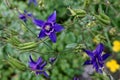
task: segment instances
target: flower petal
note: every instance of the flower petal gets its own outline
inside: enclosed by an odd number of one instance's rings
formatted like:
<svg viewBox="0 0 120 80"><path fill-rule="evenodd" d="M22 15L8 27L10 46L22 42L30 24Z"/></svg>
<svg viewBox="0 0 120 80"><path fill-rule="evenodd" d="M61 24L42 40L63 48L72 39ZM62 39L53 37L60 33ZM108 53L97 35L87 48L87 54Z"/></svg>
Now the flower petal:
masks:
<svg viewBox="0 0 120 80"><path fill-rule="evenodd" d="M47 78L49 78L49 75L44 71L36 71L36 75L42 74Z"/></svg>
<svg viewBox="0 0 120 80"><path fill-rule="evenodd" d="M103 60L101 56L97 55L96 57L98 61L104 62L103 61Z"/></svg>
<svg viewBox="0 0 120 80"><path fill-rule="evenodd" d="M33 69L36 67L36 63L32 62L29 62L29 66L32 70Z"/></svg>
<svg viewBox="0 0 120 80"><path fill-rule="evenodd" d="M41 32L39 34L38 38L44 38L46 35L44 31L42 29Z"/></svg>
<svg viewBox="0 0 120 80"><path fill-rule="evenodd" d="M105 54L102 56L103 61L107 59L111 54L107 54L109 53Z"/></svg>
<svg viewBox="0 0 120 80"><path fill-rule="evenodd" d="M36 62L34 61L33 60L31 56L30 54L29 59L30 57L30 62L34 62L34 63Z"/></svg>
<svg viewBox="0 0 120 80"><path fill-rule="evenodd" d="M104 62L103 61L103 60L101 56L97 56L96 60L97 64L101 67L103 67ZM94 59L93 61L95 61Z"/></svg>
<svg viewBox="0 0 120 80"><path fill-rule="evenodd" d="M37 5L37 1L35 0L29 0L28 5L31 5L29 4L34 3L35 7Z"/></svg>
<svg viewBox="0 0 120 80"><path fill-rule="evenodd" d="M98 71L99 67L97 62L95 61L93 64L93 68L95 68L98 73Z"/></svg>
<svg viewBox="0 0 120 80"><path fill-rule="evenodd" d="M35 0L33 0L35 7L37 5L37 1Z"/></svg>
<svg viewBox="0 0 120 80"><path fill-rule="evenodd" d="M50 59L49 57L49 61L52 65L55 61L56 59L56 57L51 57Z"/></svg>
<svg viewBox="0 0 120 80"><path fill-rule="evenodd" d="M47 62L45 60L40 66L41 69L45 68L43 67L46 66Z"/></svg>
<svg viewBox="0 0 120 80"><path fill-rule="evenodd" d="M44 71L43 73L46 78L49 78L49 75Z"/></svg>
<svg viewBox="0 0 120 80"><path fill-rule="evenodd" d="M82 50L88 54L88 57L89 55L91 59L93 57L93 53L89 50L86 50L84 49Z"/></svg>
<svg viewBox="0 0 120 80"><path fill-rule="evenodd" d="M42 71L36 71L36 75L42 74Z"/></svg>
<svg viewBox="0 0 120 80"><path fill-rule="evenodd" d="M19 19L23 20L25 23L27 20L27 16L26 18L25 14L20 14L19 17Z"/></svg>
<svg viewBox="0 0 120 80"><path fill-rule="evenodd" d="M98 72L99 73L103 73L102 69L98 69L97 73Z"/></svg>
<svg viewBox="0 0 120 80"><path fill-rule="evenodd" d="M64 29L61 25L57 24L55 24L54 28L56 32L59 32L63 30Z"/></svg>
<svg viewBox="0 0 120 80"><path fill-rule="evenodd" d="M102 73L102 67L100 67L96 61L95 63L94 61L93 66L98 73Z"/></svg>
<svg viewBox="0 0 120 80"><path fill-rule="evenodd" d="M54 42L55 44L56 40L56 36L55 32L52 32L49 36L53 43Z"/></svg>
<svg viewBox="0 0 120 80"><path fill-rule="evenodd" d="M29 64L30 68L32 68L36 66L36 62L34 61L33 60L30 54L29 58L30 58Z"/></svg>
<svg viewBox="0 0 120 80"><path fill-rule="evenodd" d="M85 61L84 65L89 65L93 63L89 60L88 60L86 61Z"/></svg>
<svg viewBox="0 0 120 80"><path fill-rule="evenodd" d="M47 20L51 22L55 22L56 20L56 11L54 11L48 18Z"/></svg>
<svg viewBox="0 0 120 80"><path fill-rule="evenodd" d="M99 67L103 67L104 63L103 61L98 61Z"/></svg>
<svg viewBox="0 0 120 80"><path fill-rule="evenodd" d="M26 19L26 16L24 14L20 14L19 17L21 19Z"/></svg>
<svg viewBox="0 0 120 80"><path fill-rule="evenodd" d="M97 55L101 55L103 50L104 50L104 46L101 42L96 48L95 53Z"/></svg>
<svg viewBox="0 0 120 80"><path fill-rule="evenodd" d="M72 80L81 80L77 77L73 77L75 78Z"/></svg>
<svg viewBox="0 0 120 80"><path fill-rule="evenodd" d="M34 18L33 21L34 24L40 27L42 27L44 25L44 21L43 20L39 20Z"/></svg>
<svg viewBox="0 0 120 80"><path fill-rule="evenodd" d="M42 63L43 61L42 57L39 57L36 63L36 65L38 65Z"/></svg>

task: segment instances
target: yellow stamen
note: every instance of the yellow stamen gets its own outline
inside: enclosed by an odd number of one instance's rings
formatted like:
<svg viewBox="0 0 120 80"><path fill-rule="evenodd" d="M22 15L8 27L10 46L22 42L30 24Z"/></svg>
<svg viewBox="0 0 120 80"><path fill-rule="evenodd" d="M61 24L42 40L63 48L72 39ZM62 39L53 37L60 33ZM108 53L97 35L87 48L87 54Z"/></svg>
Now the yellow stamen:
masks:
<svg viewBox="0 0 120 80"><path fill-rule="evenodd" d="M48 24L46 27L45 25L45 30L49 31L50 30L50 26Z"/></svg>

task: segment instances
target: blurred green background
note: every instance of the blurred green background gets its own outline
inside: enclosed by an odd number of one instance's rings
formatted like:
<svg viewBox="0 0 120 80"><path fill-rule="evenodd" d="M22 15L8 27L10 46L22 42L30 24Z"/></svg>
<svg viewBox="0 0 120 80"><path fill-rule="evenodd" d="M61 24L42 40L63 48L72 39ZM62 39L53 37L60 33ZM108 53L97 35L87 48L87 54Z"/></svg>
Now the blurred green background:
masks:
<svg viewBox="0 0 120 80"><path fill-rule="evenodd" d="M35 6L32 3L29 7L28 4L28 0L0 0L0 80L48 80L42 75L36 76L34 73L29 70L20 71L14 67L10 67L12 66L6 61L9 59L8 56L9 55L17 59L23 63L28 67L29 55L32 55L35 61L39 56L41 56L49 63L49 58L52 57L58 56L57 60L53 66L49 64L46 66L52 68L46 72L50 74L50 80L72 80L74 76L76 76L80 78L80 80L109 80L105 75L99 74L95 72L87 77L84 77L83 74L85 71L85 67L87 66L83 66L84 61L90 58L84 53L83 53L81 49L84 48L92 50L95 48L96 44L100 43L100 42L104 43L105 47L105 51L106 53L110 53L113 55L107 60L112 59L114 59L120 63L120 51L115 53L112 49L113 45L113 41L118 40L120 40L120 0L37 0L39 5ZM40 42L37 46L33 47L33 49L20 50L17 44L19 43L23 44L21 43L36 41L38 40L36 36L27 29L26 26L31 30L37 35L39 34L40 29L35 26L32 22L31 20L28 20L26 24L19 19L19 14L17 11L18 9L21 13L25 10L31 13L38 19L46 20L49 15L55 10L57 11L57 21L55 21L63 26L64 26L65 30L59 33L57 33L57 43L52 43L47 37L45 41L51 48L50 48L43 43ZM116 80L120 80L120 72L119 70L114 73L110 72L115 79ZM104 13L106 18L99 18L100 14L100 13ZM75 15L71 12L74 11ZM18 42L13 42L16 41Z"/></svg>

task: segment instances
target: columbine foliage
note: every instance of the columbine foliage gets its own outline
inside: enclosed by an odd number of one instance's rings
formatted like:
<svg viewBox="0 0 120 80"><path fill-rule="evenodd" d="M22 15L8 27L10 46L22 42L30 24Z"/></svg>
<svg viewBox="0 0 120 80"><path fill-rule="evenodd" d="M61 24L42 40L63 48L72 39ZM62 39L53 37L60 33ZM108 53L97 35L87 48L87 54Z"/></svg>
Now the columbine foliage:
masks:
<svg viewBox="0 0 120 80"><path fill-rule="evenodd" d="M6 80L10 79L17 80L39 80L37 79L44 80L69 80L73 79L77 80L81 79L82 80L113 80L111 76L116 80L119 79L119 71L118 73L119 67L119 62L114 66L111 67L112 63L105 66L105 64L110 62L106 60L109 55L111 55L107 53L113 53L113 57L109 58L115 58L116 62L120 59L120 55L115 53L119 53L120 49L119 48L120 32L119 25L120 27L119 8L119 0L75 0L54 0L56 1L50 0L0 0L0 41L0 70L0 80ZM111 75L107 72L111 71L116 73ZM89 55L89 60L85 61ZM81 65L85 62L85 66ZM98 44L95 50L94 47ZM84 53L85 51L88 55L88 56ZM94 49L94 50L92 51L89 49ZM90 75L89 72L93 72ZM47 17L46 21L44 19ZM36 76L35 74L31 72L35 72ZM114 43L117 39L117 42ZM103 73L104 74L98 74ZM113 41L113 45L112 44Z"/></svg>

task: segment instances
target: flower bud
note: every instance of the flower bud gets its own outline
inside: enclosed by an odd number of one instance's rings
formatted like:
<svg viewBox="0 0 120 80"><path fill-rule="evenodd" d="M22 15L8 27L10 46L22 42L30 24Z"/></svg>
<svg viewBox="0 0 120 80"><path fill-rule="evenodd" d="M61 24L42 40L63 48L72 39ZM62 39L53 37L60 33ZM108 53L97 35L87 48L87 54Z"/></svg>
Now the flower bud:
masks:
<svg viewBox="0 0 120 80"><path fill-rule="evenodd" d="M56 58L55 57L51 57L50 59L49 57L49 61L52 65L56 60Z"/></svg>

